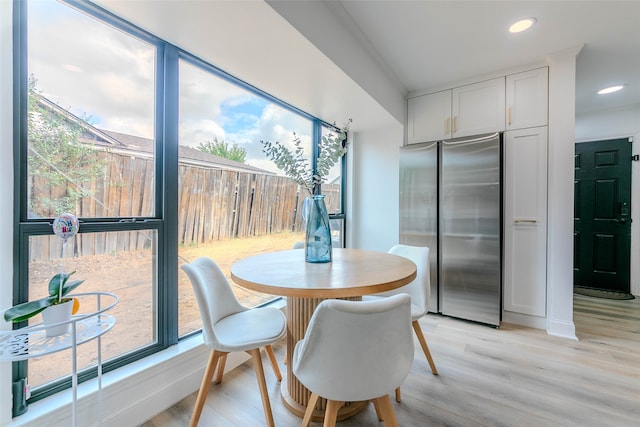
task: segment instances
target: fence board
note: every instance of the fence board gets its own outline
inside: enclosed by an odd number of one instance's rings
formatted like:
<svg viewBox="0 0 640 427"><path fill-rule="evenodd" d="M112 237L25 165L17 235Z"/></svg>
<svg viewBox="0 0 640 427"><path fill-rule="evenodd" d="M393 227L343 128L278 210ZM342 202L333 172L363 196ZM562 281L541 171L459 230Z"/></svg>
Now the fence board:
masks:
<svg viewBox="0 0 640 427"><path fill-rule="evenodd" d="M298 231L303 229L302 204L306 194L289 178L267 174L261 174L192 166L180 163L178 173L178 244L186 245L199 244L224 239L255 236L286 231ZM154 159L127 156L119 153L99 153L106 166L103 175L84 185L90 192L78 200L75 213L81 217L124 217L153 216L155 202L154 183ZM149 248L153 240L146 231L82 233L74 244L78 255L88 255ZM32 207L39 212L47 212L45 205L46 199L53 200L67 195L73 184L54 185L41 178L33 177L30 182L31 199L36 203ZM59 256L59 238L40 238L44 244L31 245L30 256L32 260L55 258ZM340 186L333 184L323 184L323 191L329 212L335 211L340 202Z"/></svg>

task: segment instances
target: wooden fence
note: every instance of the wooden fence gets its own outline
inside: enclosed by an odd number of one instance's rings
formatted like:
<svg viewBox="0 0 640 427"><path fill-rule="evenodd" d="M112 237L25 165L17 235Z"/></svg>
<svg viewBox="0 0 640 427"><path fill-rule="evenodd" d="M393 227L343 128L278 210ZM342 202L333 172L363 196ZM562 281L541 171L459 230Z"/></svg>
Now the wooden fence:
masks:
<svg viewBox="0 0 640 427"><path fill-rule="evenodd" d="M213 241L233 238L257 236L286 231L300 231L304 228L301 206L306 194L300 191L297 184L287 177L194 166L180 162L179 167L178 242L183 245L202 244ZM153 216L154 166L152 159L107 152L99 154L99 160L105 166L103 176L92 180L82 188L88 194L78 199L71 212L81 218L125 218ZM66 247L66 256L78 256L144 249L152 246L154 230L114 232L80 233L74 238L73 249ZM30 196L35 210L45 217L51 217L55 215L47 203L81 189L68 180L58 184L35 176L30 183ZM30 245L30 260L53 259L60 257L61 248L60 241L56 236L38 236L38 244ZM335 184L323 184L323 191L329 212L335 211L340 205L340 186Z"/></svg>

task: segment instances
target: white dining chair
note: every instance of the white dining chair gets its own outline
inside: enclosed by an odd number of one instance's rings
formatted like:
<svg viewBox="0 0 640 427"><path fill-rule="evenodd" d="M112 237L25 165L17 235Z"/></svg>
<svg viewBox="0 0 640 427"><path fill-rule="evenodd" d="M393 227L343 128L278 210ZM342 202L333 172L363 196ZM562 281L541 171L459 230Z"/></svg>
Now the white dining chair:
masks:
<svg viewBox="0 0 640 427"><path fill-rule="evenodd" d="M428 311L430 295L429 247L415 246L399 244L390 248L389 253L395 254L406 258L412 261L416 264L416 278L410 283L402 287L386 292L368 296L364 296L363 300L368 301L390 296L400 293L408 293L411 297L411 309L412 325L419 342L429 364L433 375L438 375L437 369L431 354L425 337L419 323L419 319L426 315ZM401 397L400 387L396 391L396 401L401 402Z"/></svg>
<svg viewBox="0 0 640 427"><path fill-rule="evenodd" d="M413 359L413 341L411 329L410 297L405 294L368 302L339 300L324 300L319 304L311 318L304 338L295 345L292 361L293 372L302 384L312 392L302 423L303 427L308 426L319 397L328 399L324 416L324 427L335 426L338 411L345 402L373 400L378 418L385 421L385 426L397 426L395 414L389 398L388 392L401 384L409 372Z"/></svg>
<svg viewBox="0 0 640 427"><path fill-rule="evenodd" d="M286 319L282 311L272 307L248 308L241 305L236 298L227 279L217 264L209 258L201 257L190 263L181 266L191 281L199 308L203 324L203 342L212 349L202 381L190 423L192 427L197 425L217 366L216 385L222 381L227 354L231 352L244 351L252 356L254 369L256 373L266 419L268 427L273 427L274 424L259 347L264 347L273 367L274 374L279 381L282 377L271 345L282 339L286 334Z"/></svg>

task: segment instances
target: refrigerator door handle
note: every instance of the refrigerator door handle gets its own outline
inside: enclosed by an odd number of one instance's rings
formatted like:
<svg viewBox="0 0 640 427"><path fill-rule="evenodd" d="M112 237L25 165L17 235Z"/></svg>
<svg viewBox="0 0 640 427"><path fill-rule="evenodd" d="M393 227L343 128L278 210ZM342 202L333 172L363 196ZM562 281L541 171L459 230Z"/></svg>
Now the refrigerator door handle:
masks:
<svg viewBox="0 0 640 427"><path fill-rule="evenodd" d="M538 220L534 219L514 219L513 222L515 224L527 223L532 224L536 224Z"/></svg>
<svg viewBox="0 0 640 427"><path fill-rule="evenodd" d="M494 134L484 135L479 137L471 138L462 138L450 140L444 140L441 142L445 145L467 144L472 143L480 143L494 139L499 137L499 133L492 133Z"/></svg>
<svg viewBox="0 0 640 427"><path fill-rule="evenodd" d="M401 147L402 151L408 152L415 151L415 152L422 151L427 151L433 149L438 143L438 141L434 141L429 144L415 144L405 145Z"/></svg>

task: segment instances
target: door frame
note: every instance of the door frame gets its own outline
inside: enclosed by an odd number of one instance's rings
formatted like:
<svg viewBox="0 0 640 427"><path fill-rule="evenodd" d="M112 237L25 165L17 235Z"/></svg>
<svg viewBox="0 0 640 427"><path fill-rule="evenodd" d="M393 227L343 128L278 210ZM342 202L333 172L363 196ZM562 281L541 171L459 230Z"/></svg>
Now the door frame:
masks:
<svg viewBox="0 0 640 427"><path fill-rule="evenodd" d="M630 255L632 262L630 266L630 292L635 296L640 297L640 265L632 261L635 260L640 259L640 177L640 161L633 161L631 168L631 217L632 221L631 228L631 236ZM632 138L632 155L640 155L640 134L632 135L626 135L604 136L593 138L576 140L574 144L589 142L594 142L624 138Z"/></svg>

